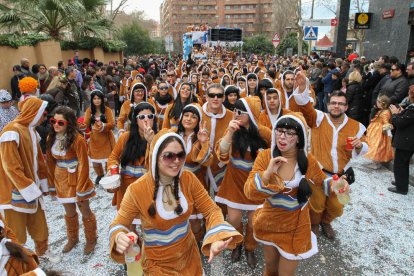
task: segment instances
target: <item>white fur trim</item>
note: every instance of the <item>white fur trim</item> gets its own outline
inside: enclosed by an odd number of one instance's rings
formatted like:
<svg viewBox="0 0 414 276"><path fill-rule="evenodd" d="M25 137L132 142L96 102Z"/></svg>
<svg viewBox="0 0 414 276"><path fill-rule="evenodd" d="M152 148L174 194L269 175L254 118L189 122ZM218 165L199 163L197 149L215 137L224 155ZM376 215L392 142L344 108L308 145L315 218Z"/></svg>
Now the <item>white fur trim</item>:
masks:
<svg viewBox="0 0 414 276"><path fill-rule="evenodd" d="M23 189L19 190L19 192L27 202L33 201L34 200L42 195L42 193L38 186L34 183L32 183L27 187Z"/></svg>
<svg viewBox="0 0 414 276"><path fill-rule="evenodd" d="M132 224L137 225L141 225L142 224L141 219L135 219L137 218L133 219L133 220Z"/></svg>
<svg viewBox="0 0 414 276"><path fill-rule="evenodd" d="M40 268L39 267L37 268L36 269L31 272L33 272L38 276L46 276L45 272Z"/></svg>
<svg viewBox="0 0 414 276"><path fill-rule="evenodd" d="M216 202L224 204L232 208L240 210L251 211L255 211L259 205L255 205L236 203L221 197L217 196L216 195L215 200Z"/></svg>
<svg viewBox="0 0 414 276"><path fill-rule="evenodd" d="M166 211L163 206L162 196L165 186L159 186L159 187L156 199L156 207L158 215L162 218L166 220L171 220L178 217L178 215L173 211ZM180 186L182 185L178 184L179 192L179 200L184 213L187 212L188 208L188 203L183 193L182 192Z"/></svg>
<svg viewBox="0 0 414 276"><path fill-rule="evenodd" d="M48 184L48 180L46 179L41 179L39 182L41 190L43 191L41 192L48 192L49 190Z"/></svg>
<svg viewBox="0 0 414 276"><path fill-rule="evenodd" d="M250 108L250 107L245 98L240 98L240 100L244 105L248 113L250 118L257 128L258 128L258 125Z"/></svg>
<svg viewBox="0 0 414 276"><path fill-rule="evenodd" d="M35 117L31 123L30 122L29 127L32 127L37 124L37 123L40 119L44 112L48 104L48 102L44 101L42 101L42 103Z"/></svg>
<svg viewBox="0 0 414 276"><path fill-rule="evenodd" d="M339 137L339 133L346 125L348 121L348 117L345 115L344 119L341 125L337 128L335 126L332 122L328 115L326 113L326 118L332 129L333 134L332 143L331 153L332 159L333 169L332 173L338 173L339 171L338 154L337 149L337 145Z"/></svg>
<svg viewBox="0 0 414 276"><path fill-rule="evenodd" d="M37 207L32 209L30 208L23 208L14 206L10 204L3 204L5 205L0 205L0 209L6 210L4 209L10 209L14 210L18 212L30 214L33 214L37 212L38 205Z"/></svg>
<svg viewBox="0 0 414 276"><path fill-rule="evenodd" d="M76 203L77 202L77 198L76 197L66 198L61 198L57 197L57 201L62 204L72 203Z"/></svg>
<svg viewBox="0 0 414 276"><path fill-rule="evenodd" d="M14 141L18 144L16 145L19 146L19 133L15 131L7 131L3 133L0 138L0 143L5 142Z"/></svg>
<svg viewBox="0 0 414 276"><path fill-rule="evenodd" d="M202 219L205 217L201 214L192 214L194 215L190 215L189 219L192 220L198 219Z"/></svg>
<svg viewBox="0 0 414 276"><path fill-rule="evenodd" d="M294 254L288 253L272 242L270 242L258 239L256 236L254 236L255 240L266 245L272 246L276 248L283 257L289 260L301 260L309 258L314 255L318 253L318 249L316 236L312 233L311 234L311 240L312 248L308 251L304 253L296 255Z"/></svg>

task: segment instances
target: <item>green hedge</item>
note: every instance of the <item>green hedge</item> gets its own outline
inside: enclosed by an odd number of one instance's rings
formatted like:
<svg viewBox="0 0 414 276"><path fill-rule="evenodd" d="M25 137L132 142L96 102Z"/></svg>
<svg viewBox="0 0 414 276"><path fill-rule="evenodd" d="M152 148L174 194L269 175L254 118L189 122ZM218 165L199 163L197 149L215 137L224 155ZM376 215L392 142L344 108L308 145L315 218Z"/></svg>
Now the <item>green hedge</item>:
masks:
<svg viewBox="0 0 414 276"><path fill-rule="evenodd" d="M40 42L50 40L50 37L46 35L40 34L23 34L25 35L17 34L1 34L0 37L0 46L7 46L15 48L17 48L20 46L33 46Z"/></svg>
<svg viewBox="0 0 414 276"><path fill-rule="evenodd" d="M61 49L64 50L89 50L93 49L97 47L101 47L106 52L118 52L123 51L126 47L127 46L125 42L120 40L106 40L98 38L92 37L85 37L78 41L61 41Z"/></svg>

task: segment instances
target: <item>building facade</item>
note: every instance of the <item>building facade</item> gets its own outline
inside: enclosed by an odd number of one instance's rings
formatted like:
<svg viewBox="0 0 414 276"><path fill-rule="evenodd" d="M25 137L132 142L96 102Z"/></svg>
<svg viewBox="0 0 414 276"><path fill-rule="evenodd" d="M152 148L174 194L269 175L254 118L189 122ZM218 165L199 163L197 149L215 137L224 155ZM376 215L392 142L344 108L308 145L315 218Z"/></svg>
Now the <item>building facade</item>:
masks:
<svg viewBox="0 0 414 276"><path fill-rule="evenodd" d="M397 56L400 61L404 62L410 58L409 56L414 50L414 0L383 0L381 1L370 1L369 8L369 12L373 12L370 30L366 30L364 46L365 50L364 53L367 58L372 59L376 59L382 55Z"/></svg>
<svg viewBox="0 0 414 276"><path fill-rule="evenodd" d="M272 4L275 0L206 0L202 1L198 0L164 0L160 8L161 33L162 37L171 35L176 45L181 47L182 36L186 31L188 25L201 25L207 23L210 28L220 27L235 28L239 28L243 30L243 36L252 36L255 34L263 33L270 37L274 35L274 28L272 27L273 17L273 13Z"/></svg>

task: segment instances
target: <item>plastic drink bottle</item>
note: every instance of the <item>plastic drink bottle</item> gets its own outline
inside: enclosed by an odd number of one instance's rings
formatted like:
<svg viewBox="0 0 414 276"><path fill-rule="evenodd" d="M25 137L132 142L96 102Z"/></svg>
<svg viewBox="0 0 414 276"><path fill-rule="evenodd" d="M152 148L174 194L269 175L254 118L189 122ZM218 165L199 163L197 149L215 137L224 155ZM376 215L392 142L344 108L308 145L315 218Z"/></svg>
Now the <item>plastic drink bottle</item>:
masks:
<svg viewBox="0 0 414 276"><path fill-rule="evenodd" d="M139 275L143 275L143 272L141 263L140 258L141 260L141 249L139 245L135 242L135 238L132 236L128 236L133 243L133 244L125 253L125 262L127 266L127 275L133 276Z"/></svg>
<svg viewBox="0 0 414 276"><path fill-rule="evenodd" d="M342 203L340 204L345 205L349 203L350 201L350 197L349 193L344 190L345 186L343 179L339 178L337 174L333 175L333 189L337 196L339 203Z"/></svg>

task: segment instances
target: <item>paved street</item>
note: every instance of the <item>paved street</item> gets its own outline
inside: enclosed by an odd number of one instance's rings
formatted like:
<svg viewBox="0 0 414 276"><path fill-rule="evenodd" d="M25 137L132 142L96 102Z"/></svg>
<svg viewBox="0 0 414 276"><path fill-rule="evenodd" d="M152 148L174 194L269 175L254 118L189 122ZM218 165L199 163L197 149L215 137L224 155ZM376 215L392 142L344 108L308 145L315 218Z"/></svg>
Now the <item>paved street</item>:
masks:
<svg viewBox="0 0 414 276"><path fill-rule="evenodd" d="M414 235L413 227L414 223L414 197L413 186L407 196L388 193L387 188L392 179L392 173L384 167L376 172L363 166L369 162L361 158L354 162L357 180L352 186L352 201L345 209L344 215L333 224L339 238L333 242L321 237L318 241L319 254L301 263L297 275L408 275L413 273L414 261L414 249L413 245ZM59 264L53 266L53 269L59 270L68 275L125 275L120 266L110 260L108 254L108 239L107 235L108 227L114 215L114 211L111 206L111 196L102 190L98 190L98 196L92 200L92 207L98 219L99 237L98 245L94 254L89 257L83 257L83 251L84 237L81 233L81 242L71 253L63 255L62 260ZM233 264L229 261L230 251L226 252L211 265L204 265L206 275L261 275L263 267L261 249L258 253L259 265L254 271L249 268L245 262L244 255L240 263ZM65 242L63 208L57 202L53 202L47 199L47 212L52 249L60 252ZM48 264L44 268L52 268Z"/></svg>

